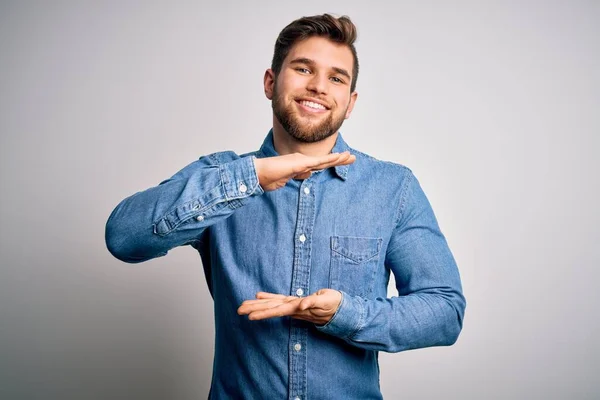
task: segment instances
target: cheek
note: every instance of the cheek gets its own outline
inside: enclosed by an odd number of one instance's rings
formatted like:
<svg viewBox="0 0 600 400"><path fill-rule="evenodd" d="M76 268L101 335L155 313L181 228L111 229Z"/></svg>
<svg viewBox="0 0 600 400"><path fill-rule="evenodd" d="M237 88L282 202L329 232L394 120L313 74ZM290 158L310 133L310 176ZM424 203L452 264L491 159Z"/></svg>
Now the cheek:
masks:
<svg viewBox="0 0 600 400"><path fill-rule="evenodd" d="M290 75L286 77L284 86L282 84L282 89L289 95L298 94L302 94L306 92L306 87L307 85L306 78L296 75Z"/></svg>
<svg viewBox="0 0 600 400"><path fill-rule="evenodd" d="M287 85L282 85L278 86L278 93L280 97L281 98L287 102L290 98L292 94L292 92L290 89L289 85L285 84Z"/></svg>
<svg viewBox="0 0 600 400"><path fill-rule="evenodd" d="M350 101L350 97L344 94L337 97L336 98L336 103L337 107L343 110L345 110L348 105L349 105Z"/></svg>

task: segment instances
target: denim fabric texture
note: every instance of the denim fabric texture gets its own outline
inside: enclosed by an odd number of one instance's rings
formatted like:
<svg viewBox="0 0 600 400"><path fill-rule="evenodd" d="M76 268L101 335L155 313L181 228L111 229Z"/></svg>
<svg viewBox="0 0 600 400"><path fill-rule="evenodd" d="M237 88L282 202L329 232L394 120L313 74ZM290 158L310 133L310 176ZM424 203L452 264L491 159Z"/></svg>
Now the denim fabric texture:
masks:
<svg viewBox="0 0 600 400"><path fill-rule="evenodd" d="M216 336L210 399L380 399L378 351L395 352L418 348L454 344L461 330L465 306L458 269L428 200L411 170L402 165L378 160L350 148L339 133L333 152L349 151L357 157L355 163L315 172L306 180L291 180L281 189L265 193L259 184L253 159L276 156L271 130L259 151L241 155L227 151L203 156L157 186L135 194L123 200L110 215L106 227L106 241L109 251L121 261L135 263L166 255L175 246L190 245L200 253L214 305ZM262 291L303 297L322 288L341 290L342 300L337 312L326 325L320 326L287 317L253 322L235 312L241 303ZM388 298L387 292L390 273L394 275L399 296Z"/></svg>

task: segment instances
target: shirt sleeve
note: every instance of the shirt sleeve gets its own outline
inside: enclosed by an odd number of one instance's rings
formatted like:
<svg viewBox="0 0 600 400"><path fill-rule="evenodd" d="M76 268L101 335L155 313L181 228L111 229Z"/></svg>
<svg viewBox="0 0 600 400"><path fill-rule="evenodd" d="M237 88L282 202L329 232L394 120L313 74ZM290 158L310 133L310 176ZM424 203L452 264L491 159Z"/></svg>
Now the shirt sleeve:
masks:
<svg viewBox="0 0 600 400"><path fill-rule="evenodd" d="M316 327L321 331L339 337L351 344L366 349L390 352L395 352L424 347L450 345L456 341L461 330L466 304L456 263L445 238L441 232L430 204L414 175L409 169L403 185L398 218L387 251L385 262L395 276L398 297L366 299L342 292L342 300L336 313L326 325Z"/></svg>
<svg viewBox="0 0 600 400"><path fill-rule="evenodd" d="M204 156L187 166L157 186L134 194L119 203L108 218L105 231L106 248L117 258L128 263L136 263L166 255L170 249L198 241L203 231L211 225L230 216L237 208L242 207L253 198L264 193L259 183L254 163L254 156L241 157L232 152L222 152Z"/></svg>

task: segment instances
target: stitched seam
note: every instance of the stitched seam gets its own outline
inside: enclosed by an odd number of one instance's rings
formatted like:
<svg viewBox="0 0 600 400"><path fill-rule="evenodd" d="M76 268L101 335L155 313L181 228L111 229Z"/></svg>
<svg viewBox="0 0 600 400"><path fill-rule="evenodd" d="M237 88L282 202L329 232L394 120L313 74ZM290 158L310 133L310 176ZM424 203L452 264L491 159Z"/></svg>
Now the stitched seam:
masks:
<svg viewBox="0 0 600 400"><path fill-rule="evenodd" d="M348 255L343 254L340 252L334 249L332 249L333 252L341 256L358 264L361 264L371 260L379 255L380 251L380 249L379 247L377 251L375 254L368 256L370 257L360 261L359 261L347 256Z"/></svg>
<svg viewBox="0 0 600 400"><path fill-rule="evenodd" d="M402 185L401 193L400 202L398 210L398 216L396 220L396 224L398 224L402 218L404 213L407 202L408 196L408 188L410 183L415 178L411 171L407 168L407 172L404 181Z"/></svg>
<svg viewBox="0 0 600 400"><path fill-rule="evenodd" d="M363 306L362 301L360 301L356 304L358 304L360 309L359 314L359 318L355 326L351 332L347 337L347 339L349 339L354 336L363 328L364 324L364 310Z"/></svg>
<svg viewBox="0 0 600 400"><path fill-rule="evenodd" d="M342 253L335 248L337 247L332 246L331 251L347 259L357 263L358 264L360 264L371 260L379 255L381 251L382 244L383 238L378 238L362 237L359 239L366 239L373 240L373 239L377 240L377 250L374 254L370 255L369 256L369 257L361 261L356 260ZM343 247L338 245L337 248Z"/></svg>
<svg viewBox="0 0 600 400"><path fill-rule="evenodd" d="M229 201L228 190L227 185L228 181L226 175L225 169L222 164L221 166L219 163L219 171L221 186L223 189L224 196L226 201Z"/></svg>

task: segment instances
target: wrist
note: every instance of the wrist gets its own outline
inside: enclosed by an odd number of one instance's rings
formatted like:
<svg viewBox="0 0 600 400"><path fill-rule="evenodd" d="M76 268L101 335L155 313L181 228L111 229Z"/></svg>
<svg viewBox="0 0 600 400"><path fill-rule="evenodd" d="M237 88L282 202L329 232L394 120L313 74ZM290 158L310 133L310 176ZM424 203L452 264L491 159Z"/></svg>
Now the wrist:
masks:
<svg viewBox="0 0 600 400"><path fill-rule="evenodd" d="M260 183L261 174L264 163L265 162L261 159L256 157L253 157L254 166L257 176L259 180L259 185Z"/></svg>

